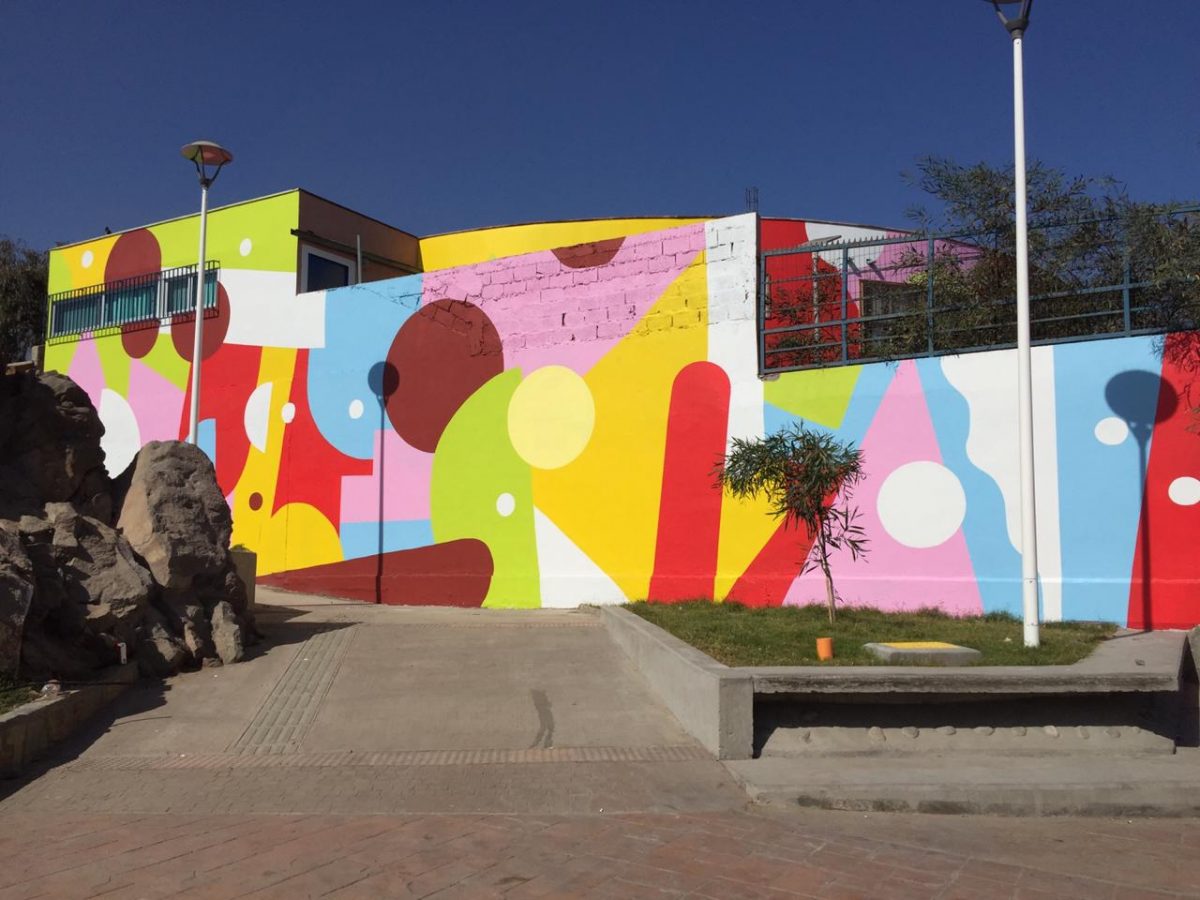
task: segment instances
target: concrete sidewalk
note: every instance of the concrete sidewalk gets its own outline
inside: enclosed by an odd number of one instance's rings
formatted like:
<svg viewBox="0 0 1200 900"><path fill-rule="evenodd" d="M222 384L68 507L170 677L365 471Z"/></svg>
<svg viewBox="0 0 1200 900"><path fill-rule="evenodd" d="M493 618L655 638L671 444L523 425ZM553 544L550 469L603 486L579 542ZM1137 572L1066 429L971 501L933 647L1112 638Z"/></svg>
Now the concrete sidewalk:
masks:
<svg viewBox="0 0 1200 900"><path fill-rule="evenodd" d="M747 801L729 774L704 751L651 695L592 613L577 611L508 611L378 607L260 589L258 616L268 639L260 654L238 665L187 673L159 685L140 685L116 703L109 719L61 750L41 775L18 787L2 808L48 811L238 813L385 813L434 812L577 813L725 809Z"/></svg>

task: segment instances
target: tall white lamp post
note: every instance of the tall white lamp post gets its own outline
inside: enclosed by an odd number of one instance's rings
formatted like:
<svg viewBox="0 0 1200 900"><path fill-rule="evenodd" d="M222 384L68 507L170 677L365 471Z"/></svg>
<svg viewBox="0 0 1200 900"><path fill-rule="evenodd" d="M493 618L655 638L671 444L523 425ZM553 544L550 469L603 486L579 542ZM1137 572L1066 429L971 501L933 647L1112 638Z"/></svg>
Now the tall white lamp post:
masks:
<svg viewBox="0 0 1200 900"><path fill-rule="evenodd" d="M188 439L189 443L196 444L198 439L198 424L202 353L203 307L205 291L206 238L207 202L208 190L224 165L231 162L233 157L229 151L217 144L209 141L195 141L182 147L181 154L195 164L201 187L201 202L199 228L199 247L196 286L194 344L192 361L191 394ZM215 167L210 174L209 167Z"/></svg>
<svg viewBox="0 0 1200 900"><path fill-rule="evenodd" d="M1016 242L1018 386L1021 500L1021 531L1023 634L1025 647L1036 647L1040 645L1035 473L1031 355L1025 140L1022 39L1028 26L1032 0L984 0L991 3L1011 38L1013 50L1015 211ZM1010 18L1000 8L1019 4L1019 12Z"/></svg>

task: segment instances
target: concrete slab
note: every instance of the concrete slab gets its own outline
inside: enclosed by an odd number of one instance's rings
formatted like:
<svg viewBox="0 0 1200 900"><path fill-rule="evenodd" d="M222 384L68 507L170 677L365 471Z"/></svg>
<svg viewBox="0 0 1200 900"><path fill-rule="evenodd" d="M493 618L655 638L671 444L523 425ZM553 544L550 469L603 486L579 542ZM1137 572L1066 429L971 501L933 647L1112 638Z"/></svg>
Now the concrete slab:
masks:
<svg viewBox="0 0 1200 900"><path fill-rule="evenodd" d="M757 802L862 811L959 813L1018 815L1123 815L1200 816L1200 750L1188 748L1175 755L1136 759L1074 756L1015 758L1009 755L963 755L933 754L916 759L878 758L767 758L725 762L727 769Z"/></svg>
<svg viewBox="0 0 1200 900"><path fill-rule="evenodd" d="M930 641L932 642L871 642L863 645L867 651L877 658L890 663L920 665L959 666L971 665L982 658L982 653L977 650L944 642Z"/></svg>

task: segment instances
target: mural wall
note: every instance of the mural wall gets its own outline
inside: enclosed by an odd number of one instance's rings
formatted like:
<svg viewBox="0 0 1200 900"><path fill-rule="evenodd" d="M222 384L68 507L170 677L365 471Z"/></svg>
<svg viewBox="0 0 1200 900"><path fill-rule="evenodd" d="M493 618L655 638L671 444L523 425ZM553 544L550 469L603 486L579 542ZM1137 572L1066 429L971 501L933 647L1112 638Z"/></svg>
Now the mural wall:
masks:
<svg viewBox="0 0 1200 900"><path fill-rule="evenodd" d="M732 436L754 436L798 420L861 444L869 474L856 496L873 549L865 562L836 561L844 602L893 609L935 606L954 613L1020 610L1015 358L1010 351L793 373L762 382L756 368L757 221L742 215L528 253L320 293L259 301L248 272L222 269L221 325L206 328L200 437L234 512L234 540L259 551L259 573L275 584L379 602L528 607L712 597L762 606L823 601L818 577L798 574L810 547L802 535L781 528L760 503L735 501L713 486L712 468ZM1200 528L1200 444L1196 377L1180 362L1187 335L1058 345L1035 350L1040 555L1045 618L1089 618L1167 627L1200 622L1200 557L1189 545ZM190 342L169 323L148 337L103 336L50 347L46 363L78 380L99 403L111 468L119 470L143 442L185 433ZM796 245L810 236L794 221L775 239Z"/></svg>

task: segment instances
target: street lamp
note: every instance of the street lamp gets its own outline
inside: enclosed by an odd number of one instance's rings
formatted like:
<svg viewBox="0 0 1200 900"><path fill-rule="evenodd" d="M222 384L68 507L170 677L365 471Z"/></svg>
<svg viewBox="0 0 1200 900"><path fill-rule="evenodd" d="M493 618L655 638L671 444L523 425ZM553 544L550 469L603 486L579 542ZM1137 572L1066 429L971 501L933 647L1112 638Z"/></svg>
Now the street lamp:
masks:
<svg viewBox="0 0 1200 900"><path fill-rule="evenodd" d="M233 157L229 151L217 144L209 141L195 141L182 147L181 155L195 164L201 187L201 198L197 284L195 307L194 344L192 362L191 393L188 443L196 444L198 439L198 425L203 319L203 304L205 288L207 196L208 190L224 165L232 161ZM209 166L216 167L209 173Z"/></svg>
<svg viewBox="0 0 1200 900"><path fill-rule="evenodd" d="M1018 388L1021 498L1021 531L1023 634L1025 647L1038 647L1040 642L1039 627L1038 576L1032 399L1026 172L1024 121L1022 45L1033 0L984 0L991 4L1011 37L1013 49L1015 206L1016 243ZM1019 12L1009 19L1000 7L1019 4Z"/></svg>

